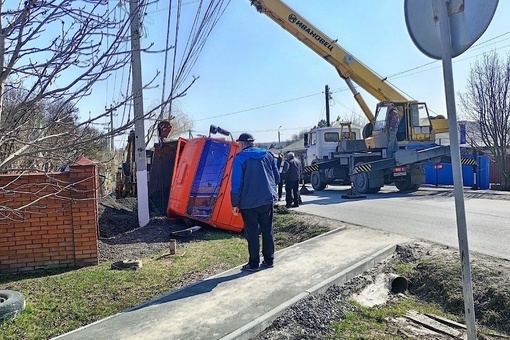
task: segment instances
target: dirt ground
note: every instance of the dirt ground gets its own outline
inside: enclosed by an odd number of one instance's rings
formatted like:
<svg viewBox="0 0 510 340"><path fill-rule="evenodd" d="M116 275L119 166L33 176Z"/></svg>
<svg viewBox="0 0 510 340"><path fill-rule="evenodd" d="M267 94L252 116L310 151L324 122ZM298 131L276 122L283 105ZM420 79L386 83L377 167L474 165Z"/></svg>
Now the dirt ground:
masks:
<svg viewBox="0 0 510 340"><path fill-rule="evenodd" d="M169 249L169 240L178 238L180 243L195 241L199 241L207 237L206 232L198 232L186 234L173 234L197 225L197 223L192 223L188 220L182 219L170 219L163 216L151 216L149 223L144 227L140 228L138 225L138 219L136 209L136 199L132 198L126 198L117 200L111 197L107 197L102 199L99 205L99 262L110 262L128 259L139 259Z"/></svg>
<svg viewBox="0 0 510 340"><path fill-rule="evenodd" d="M406 274L408 289L406 294L387 294L386 301L408 298L430 302L440 306L445 312L459 316L454 321L463 323L464 307L461 272L458 250L426 242L414 242L400 245L392 257L341 286L332 286L323 294L314 295L302 300L286 311L267 329L254 339L306 339L329 338L331 334L330 322L344 320L346 313L357 310L348 301L377 284L379 277L395 272L397 266L413 269ZM138 259L166 250L170 239L176 237L173 233L196 225L184 220L171 220L164 217L152 217L149 224L142 228L137 228L136 199L116 200L108 197L100 202L100 239L99 244L100 262L116 261L127 259ZM502 333L510 334L510 261L478 254L470 254L472 262L472 276L475 312L478 326L487 327ZM443 334L438 337L409 326L409 319L394 318L385 320L386 335L401 339L453 339ZM303 230L302 225L331 225L333 221L314 216L299 214L300 226L295 229L296 234ZM180 242L206 241L206 232L196 232L188 235L180 235ZM203 273L183 280L189 284L207 277L215 273ZM505 336L487 335L491 332L483 332L478 339L491 339L510 338ZM275 213L289 213L284 208Z"/></svg>
<svg viewBox="0 0 510 340"><path fill-rule="evenodd" d="M457 317L448 319L464 325L464 305L459 253L454 249L439 245L423 242L400 244L393 256L375 267L352 279L341 286L332 286L325 293L314 295L300 301L282 314L270 327L257 336L254 340L307 339L331 339L333 333L329 326L332 321L338 322L345 319L347 314L360 312L359 308L349 302L354 300L364 306L376 308L382 304L387 304L403 299L411 299L428 302L441 307L443 311ZM475 312L477 323L478 339L510 339L510 321L510 265L509 261L476 254L471 255ZM392 339L454 339L455 337L435 331L402 317L384 319L385 329L362 339L380 339L383 335ZM402 265L416 269L406 275L409 290L404 294L395 294L390 291L386 280L396 272L395 268ZM367 295L364 302L359 297L367 292L374 305L366 304ZM465 327L452 327L460 333L459 339L465 337ZM385 284L380 284L382 276Z"/></svg>

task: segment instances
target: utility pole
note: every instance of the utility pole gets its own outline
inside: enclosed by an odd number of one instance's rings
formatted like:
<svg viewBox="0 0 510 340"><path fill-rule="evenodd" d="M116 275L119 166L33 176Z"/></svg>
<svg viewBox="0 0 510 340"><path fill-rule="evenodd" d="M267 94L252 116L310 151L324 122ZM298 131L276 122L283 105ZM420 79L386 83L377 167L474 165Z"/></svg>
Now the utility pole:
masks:
<svg viewBox="0 0 510 340"><path fill-rule="evenodd" d="M113 119L113 114L114 108L113 110L113 105L110 105L110 134L111 132L110 141L110 149L113 153L114 151L114 136L113 132L114 128Z"/></svg>
<svg viewBox="0 0 510 340"><path fill-rule="evenodd" d="M331 126L330 125L330 104L329 106L330 97L329 86L327 85L325 85L325 95L326 113L326 119L327 127Z"/></svg>
<svg viewBox="0 0 510 340"><path fill-rule="evenodd" d="M110 104L110 108L108 111L108 109L105 105L105 111L107 112L109 111L110 118L110 122L109 125L110 125L109 129L104 128L106 129L104 130L108 130L110 137L110 151L113 152L115 151L114 140L114 133L113 135L114 127L113 117L114 115L114 111L116 111L117 110L113 108L113 104Z"/></svg>
<svg viewBox="0 0 510 340"><path fill-rule="evenodd" d="M142 89L141 51L140 40L140 17L138 0L130 0L131 36L132 70L132 91L134 107L135 129L135 150L136 172L137 195L138 217L139 226L142 227L148 224L149 218L147 172L145 141L144 113Z"/></svg>

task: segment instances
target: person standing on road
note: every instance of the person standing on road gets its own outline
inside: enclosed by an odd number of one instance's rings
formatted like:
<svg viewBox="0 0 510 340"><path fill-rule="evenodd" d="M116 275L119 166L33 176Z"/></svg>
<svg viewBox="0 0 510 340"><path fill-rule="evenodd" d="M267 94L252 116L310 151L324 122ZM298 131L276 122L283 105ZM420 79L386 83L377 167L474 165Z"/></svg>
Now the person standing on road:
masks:
<svg viewBox="0 0 510 340"><path fill-rule="evenodd" d="M284 157L283 153L280 152L277 157L278 157L277 162L277 167L279 172L280 178L280 179L278 183L278 200L279 202L282 198L283 194L283 184L284 180L283 177Z"/></svg>
<svg viewBox="0 0 510 340"><path fill-rule="evenodd" d="M262 265L268 267L273 267L274 257L273 214L273 207L277 200L277 184L280 180L278 169L273 155L265 150L254 146L254 137L248 133L242 133L237 140L241 147L239 153L234 157L231 181L231 197L232 211L235 216L241 213L244 223L244 232L248 243L249 261L243 266L241 270L254 271L259 270L260 260L260 248L259 233L262 233L262 253L264 258Z"/></svg>
<svg viewBox="0 0 510 340"><path fill-rule="evenodd" d="M287 159L284 166L284 171L286 178L285 191L286 189L286 208L295 207L299 207L300 194L299 193L299 184L301 181L301 163L295 156L294 152L289 152L287 155Z"/></svg>
<svg viewBox="0 0 510 340"><path fill-rule="evenodd" d="M389 103L387 110L385 124L385 128L387 132L388 141L388 145L387 149L388 157L393 157L394 154L399 148L397 141L397 134L399 123L399 116L398 111L394 103Z"/></svg>

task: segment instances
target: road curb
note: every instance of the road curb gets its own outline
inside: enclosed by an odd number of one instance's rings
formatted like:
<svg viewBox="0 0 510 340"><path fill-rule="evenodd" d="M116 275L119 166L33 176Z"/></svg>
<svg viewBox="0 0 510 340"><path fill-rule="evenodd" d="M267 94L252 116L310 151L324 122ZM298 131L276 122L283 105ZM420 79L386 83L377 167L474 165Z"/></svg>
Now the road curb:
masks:
<svg viewBox="0 0 510 340"><path fill-rule="evenodd" d="M397 244L384 247L373 254L331 277L322 281L318 284L297 295L293 298L283 303L261 316L257 318L235 331L219 339L222 340L245 339L249 339L258 334L270 326L274 320L286 310L301 300L313 294L325 292L332 284L341 285L350 279L373 267L378 263L387 258L396 251ZM339 230L333 230L334 232Z"/></svg>

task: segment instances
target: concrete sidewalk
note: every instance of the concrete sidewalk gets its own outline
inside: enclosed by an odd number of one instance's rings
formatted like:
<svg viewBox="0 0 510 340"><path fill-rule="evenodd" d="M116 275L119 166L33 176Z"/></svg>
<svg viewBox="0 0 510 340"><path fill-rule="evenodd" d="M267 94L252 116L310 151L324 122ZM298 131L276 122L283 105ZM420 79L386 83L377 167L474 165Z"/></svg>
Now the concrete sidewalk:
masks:
<svg viewBox="0 0 510 340"><path fill-rule="evenodd" d="M275 267L252 273L242 271L237 267L139 306L60 336L54 339L67 340L76 339L85 340L172 339L176 340L201 339L249 339L270 325L275 318L291 305L313 293L325 291L331 284L341 284L364 271L393 253L397 243L411 241L402 236L385 233L365 228L350 226L341 228L282 250L275 254Z"/></svg>

